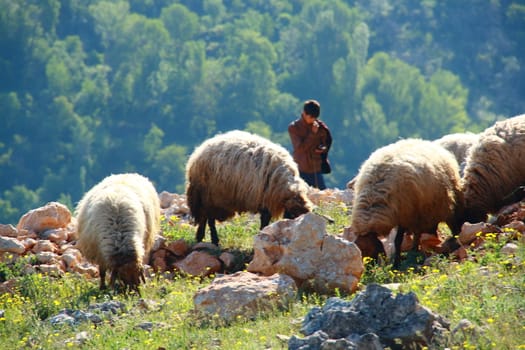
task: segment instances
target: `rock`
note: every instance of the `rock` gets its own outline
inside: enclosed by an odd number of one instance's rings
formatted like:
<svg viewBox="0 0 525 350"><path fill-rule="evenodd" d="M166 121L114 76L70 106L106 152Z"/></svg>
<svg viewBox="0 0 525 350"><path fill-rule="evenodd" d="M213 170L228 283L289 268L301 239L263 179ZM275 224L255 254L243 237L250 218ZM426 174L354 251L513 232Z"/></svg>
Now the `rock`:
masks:
<svg viewBox="0 0 525 350"><path fill-rule="evenodd" d="M178 194L170 193L166 191L162 191L159 195L160 202L161 208L161 212L165 215L167 219L174 215L184 215L189 213L189 209L186 202L186 196L183 194Z"/></svg>
<svg viewBox="0 0 525 350"><path fill-rule="evenodd" d="M513 243L507 243L501 248L501 252L502 254L511 255L516 255L517 252L519 248L517 244Z"/></svg>
<svg viewBox="0 0 525 350"><path fill-rule="evenodd" d="M343 338L337 339L332 339L328 338L327 334L321 331L318 331L310 336L301 339L295 336L290 337L288 350L318 349L327 350L383 350L384 348L381 344L378 336L372 333L368 333L353 339L352 340Z"/></svg>
<svg viewBox="0 0 525 350"><path fill-rule="evenodd" d="M24 244L17 239L16 238L0 236L0 253L5 252L17 254L23 254L26 250Z"/></svg>
<svg viewBox="0 0 525 350"><path fill-rule="evenodd" d="M99 274L98 267L90 263L86 262L82 262L72 267L73 271L82 275L84 275L88 277L89 278L95 278L99 277Z"/></svg>
<svg viewBox="0 0 525 350"><path fill-rule="evenodd" d="M152 267L155 272L165 272L169 270L169 268L167 264L166 259L168 252L166 249L159 249L151 254L151 263Z"/></svg>
<svg viewBox="0 0 525 350"><path fill-rule="evenodd" d="M205 252L198 251L194 251L182 260L175 263L174 265L177 269L186 274L193 276L208 276L212 274L216 273L221 270L221 263L216 257L209 254Z"/></svg>
<svg viewBox="0 0 525 350"><path fill-rule="evenodd" d="M52 252L46 251L42 252L40 252L36 254L36 258L38 263L41 264L55 264L58 260L58 255Z"/></svg>
<svg viewBox="0 0 525 350"><path fill-rule="evenodd" d="M17 280L13 278L11 279L10 279L1 283L0 284L0 295L7 293L11 294L15 294L17 285Z"/></svg>
<svg viewBox="0 0 525 350"><path fill-rule="evenodd" d="M160 207L163 209L170 207L174 197L174 194L170 193L166 191L161 191L163 192L159 193Z"/></svg>
<svg viewBox="0 0 525 350"><path fill-rule="evenodd" d="M55 243L60 244L64 242L67 242L68 238L68 232L66 228L59 228L57 229L52 229L46 230L40 233L40 238L43 239L50 240L50 241Z"/></svg>
<svg viewBox="0 0 525 350"><path fill-rule="evenodd" d="M353 231L351 226L349 226L343 228L343 232L342 237L347 240L351 242L354 242L357 238L357 236L354 231Z"/></svg>
<svg viewBox="0 0 525 350"><path fill-rule="evenodd" d="M68 249L64 251L61 257L67 268L69 272L70 271L78 264L80 263L82 259L82 255L80 251L78 249L72 248L68 248Z"/></svg>
<svg viewBox="0 0 525 350"><path fill-rule="evenodd" d="M198 242L193 246L193 250L205 250L213 252L216 251L220 251L220 249L214 244L210 242Z"/></svg>
<svg viewBox="0 0 525 350"><path fill-rule="evenodd" d="M37 270L45 274L48 274L54 276L61 276L64 274L64 270L63 266L59 265L59 263L53 263L51 264L41 264L36 266Z"/></svg>
<svg viewBox="0 0 525 350"><path fill-rule="evenodd" d="M496 233L501 232L499 228L493 225L484 222L474 223L465 222L462 226L458 239L459 242L464 245L469 245L476 240L479 236L483 236L487 233Z"/></svg>
<svg viewBox="0 0 525 350"><path fill-rule="evenodd" d="M391 290L376 284L369 284L365 291L358 293L354 299L349 301L334 297L328 299L323 307L314 307L305 317L301 331L312 346L301 348L302 340L292 337L289 342L289 349L323 349L330 348L336 342L345 339L343 349L361 349L357 344L367 345L366 349L381 349L386 347L397 348L413 348L432 347L434 340L443 336L451 326L445 319L419 304L416 295L412 293L393 295Z"/></svg>
<svg viewBox="0 0 525 350"><path fill-rule="evenodd" d="M512 229L517 231L523 234L524 232L525 234L525 223L522 221L514 220L507 224L508 225L503 226L503 229Z"/></svg>
<svg viewBox="0 0 525 350"><path fill-rule="evenodd" d="M111 320L115 315L119 316L126 311L124 304L117 301L108 301L108 302L93 304L88 306L88 311L69 309L63 309L56 315L48 318L48 321L54 326L61 326L65 324L73 326L88 322L98 325L102 323L104 319Z"/></svg>
<svg viewBox="0 0 525 350"><path fill-rule="evenodd" d="M35 245L37 242L37 240L29 237L28 237L24 239L23 239L22 243L24 246L26 250L32 250L32 249Z"/></svg>
<svg viewBox="0 0 525 350"><path fill-rule="evenodd" d="M342 238L325 234L325 220L316 214L308 213L294 220L284 220L278 221L266 227L254 237L254 256L247 268L248 272L258 273L268 276L278 272L291 276L300 287L306 282L317 291L321 293L332 291L337 288L344 292L351 293L355 291L358 282L364 270L361 253L355 244Z"/></svg>
<svg viewBox="0 0 525 350"><path fill-rule="evenodd" d="M48 240L38 240L33 247L31 251L36 254L42 252L46 251L49 252L57 252L58 248L56 244Z"/></svg>
<svg viewBox="0 0 525 350"><path fill-rule="evenodd" d="M361 253L355 244L338 237L326 235L323 240L320 259L318 262L317 269L312 280L312 286L315 291L322 293L330 293L337 289L343 292L352 293L357 289L357 285L364 270Z"/></svg>
<svg viewBox="0 0 525 350"><path fill-rule="evenodd" d="M504 226L513 221L523 221L525 218L525 202L520 201L520 202L513 203L502 208L494 215L495 218L493 224L500 226Z"/></svg>
<svg viewBox="0 0 525 350"><path fill-rule="evenodd" d="M344 203L348 206L351 206L353 201L354 191L350 189L341 190L337 189L331 189L319 190L312 187L308 194L309 199L315 204L318 205L322 202Z"/></svg>
<svg viewBox="0 0 525 350"><path fill-rule="evenodd" d="M17 237L19 233L18 232L18 231L13 225L9 224L0 224L0 236L7 237Z"/></svg>
<svg viewBox="0 0 525 350"><path fill-rule="evenodd" d="M71 222L71 213L65 205L57 202L50 202L44 206L30 211L22 216L17 225L18 230L24 229L36 232L42 232L49 229L65 228Z"/></svg>
<svg viewBox="0 0 525 350"><path fill-rule="evenodd" d="M292 278L285 275L277 274L270 276L260 276L247 272L242 271L229 275L222 275L215 278L209 286L203 288L196 293L193 298L195 310L198 313L211 316L217 314L220 319L228 322L233 320L238 316L249 318L253 318L260 313L275 310L276 307L286 307L290 301L294 298L297 288Z"/></svg>
<svg viewBox="0 0 525 350"><path fill-rule="evenodd" d="M224 267L226 270L230 269L234 266L235 262L235 256L232 254L228 252L224 252L219 256L219 260L223 263Z"/></svg>
<svg viewBox="0 0 525 350"><path fill-rule="evenodd" d="M178 257L183 257L187 255L190 252L191 248L189 244L183 239L178 240L167 243L166 249L170 251L173 254Z"/></svg>
<svg viewBox="0 0 525 350"><path fill-rule="evenodd" d="M154 239L154 242L151 249L152 251L153 252L163 248L165 248L166 243L167 239L163 236L159 235L156 235Z"/></svg>

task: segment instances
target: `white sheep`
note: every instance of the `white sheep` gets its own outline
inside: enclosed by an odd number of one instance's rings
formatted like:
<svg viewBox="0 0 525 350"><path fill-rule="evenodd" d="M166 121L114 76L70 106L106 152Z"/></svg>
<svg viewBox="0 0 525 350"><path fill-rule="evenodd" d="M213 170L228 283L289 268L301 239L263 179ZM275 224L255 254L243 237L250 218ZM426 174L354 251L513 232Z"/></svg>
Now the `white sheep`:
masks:
<svg viewBox="0 0 525 350"><path fill-rule="evenodd" d="M456 133L445 135L440 138L433 141L443 147L449 151L455 156L458 163L460 167L460 175L464 169L466 163L466 159L469 148L477 142L479 138L479 134L468 132L463 133Z"/></svg>
<svg viewBox="0 0 525 350"><path fill-rule="evenodd" d="M485 221L488 214L496 212L505 205L521 200L524 194L523 187L525 183L525 114L497 122L480 134L479 140L469 151L463 178L463 182L465 201L465 220L471 222Z"/></svg>
<svg viewBox="0 0 525 350"><path fill-rule="evenodd" d="M239 130L234 130L211 138L202 143L191 155L186 165L186 190L187 200L190 211L198 226L195 238L199 242L203 240L207 223L210 228L212 243L218 245L219 241L214 220L224 221L232 217L237 213L245 212L260 213L261 229L270 223L271 218L283 215L287 218L294 218L311 210L312 205L307 196L308 186L300 177L296 163L286 149L260 136Z"/></svg>
<svg viewBox="0 0 525 350"><path fill-rule="evenodd" d="M145 282L143 267L143 261L147 259L156 234L160 232L160 202L156 191L152 183L144 176L133 173L127 173L109 176L89 190L78 203L75 213L78 221L78 247L87 260L98 265L100 273L100 289L106 289L105 278L107 269L111 271L110 286L116 288L116 282L122 282L125 291L132 290L139 292L138 287L141 281Z"/></svg>
<svg viewBox="0 0 525 350"><path fill-rule="evenodd" d="M430 141L418 139L405 139L378 149L363 163L356 177L354 187L355 192L352 211L351 224L352 231L358 236L355 244L365 247L371 243L375 247L370 255L376 258L380 253L384 253L384 248L378 237L386 237L392 228L396 228L394 268L400 267L400 249L405 231L414 233L414 249L418 249L421 232L436 233L439 222L446 222L454 232L458 232L461 225L460 221L462 213L463 202L458 165L453 155L442 147Z"/></svg>

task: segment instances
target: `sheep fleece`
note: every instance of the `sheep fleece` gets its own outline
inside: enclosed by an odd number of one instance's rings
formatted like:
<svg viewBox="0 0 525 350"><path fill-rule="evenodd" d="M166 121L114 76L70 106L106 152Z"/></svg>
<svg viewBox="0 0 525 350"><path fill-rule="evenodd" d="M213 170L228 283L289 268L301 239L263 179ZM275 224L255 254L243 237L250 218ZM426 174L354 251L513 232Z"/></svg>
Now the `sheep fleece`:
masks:
<svg viewBox="0 0 525 350"><path fill-rule="evenodd" d="M467 212L474 215L468 219L482 219L486 214L495 212L503 206L507 197L520 186L525 185L525 114L497 122L492 126L486 129L480 136L479 142L472 147L468 155L463 179L464 183L465 203Z"/></svg>
<svg viewBox="0 0 525 350"><path fill-rule="evenodd" d="M136 264L142 264L145 256L151 249L155 235L160 231L160 202L156 191L152 183L146 178L138 174L129 173L125 174L110 175L86 193L77 206L76 214L78 222L78 247L88 260L99 265L100 268L112 270L123 262L115 256L125 256L136 259Z"/></svg>
<svg viewBox="0 0 525 350"><path fill-rule="evenodd" d="M469 149L479 140L479 135L473 133L467 132L465 133L455 133L446 135L434 141L436 143L440 145L452 153L456 158L457 162L461 165L466 159Z"/></svg>
<svg viewBox="0 0 525 350"><path fill-rule="evenodd" d="M290 154L285 148L260 136L239 130L234 130L214 137L207 140L197 147L190 157L186 166L187 200L193 217L199 218L211 209L224 215L217 218L222 221L227 219L237 212L249 211L255 213L262 208L267 208L273 217L282 215L287 201L299 195L309 204L307 194L308 188L305 182L300 178L297 166Z"/></svg>
<svg viewBox="0 0 525 350"><path fill-rule="evenodd" d="M457 162L454 156L442 147L430 141L415 139L405 139L378 149L363 163L356 178L352 218L352 227L356 234L363 235L374 232L380 236L387 236L391 229L397 226L401 226L411 232L432 232L439 222L455 220L457 205L462 203L459 172Z"/></svg>

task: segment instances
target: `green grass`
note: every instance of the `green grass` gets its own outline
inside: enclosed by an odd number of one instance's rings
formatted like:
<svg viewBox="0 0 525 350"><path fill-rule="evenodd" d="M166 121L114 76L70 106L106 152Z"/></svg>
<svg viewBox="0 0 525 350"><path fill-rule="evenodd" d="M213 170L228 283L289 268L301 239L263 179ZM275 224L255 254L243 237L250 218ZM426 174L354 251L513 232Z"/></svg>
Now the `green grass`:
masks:
<svg viewBox="0 0 525 350"><path fill-rule="evenodd" d="M138 295L125 296L101 293L98 289L98 280L88 280L72 273L59 278L43 276L39 274L23 275L23 262L11 265L0 263L0 277L17 279L15 294L7 293L0 295L0 343L10 349L209 349L287 349L287 337L300 334L301 321L310 309L325 302L326 296L301 292L287 310L276 309L251 320L239 318L227 326L211 316L208 320L193 314L193 296L198 289L208 285L212 278L201 279L178 276L171 280L158 276L150 278L141 290L148 307L141 307ZM398 283L401 292L415 292L422 304L449 320L453 328L463 319L471 320L473 328L465 329L443 339L441 346L453 349L525 349L525 249L522 239L516 258L501 254L499 250L504 243L491 236L483 251L472 253L469 261L458 263L438 258L432 266L400 272L391 270L391 266L377 266L366 260L366 270L361 280L361 287L369 283ZM259 231L259 217L251 215L242 215L218 226L222 249L232 251L240 259L239 269L248 261L252 253L253 236ZM88 305L116 299L126 304L126 313L111 316L98 325L87 322L74 326L65 325L55 328L46 319L64 309L87 310ZM348 223L347 209L340 203L328 203L318 209L320 213L330 216L336 222L327 225L327 232L338 235ZM195 227L174 219L171 225L164 223L166 237L170 240L181 239L194 243ZM85 331L88 339L82 346L75 343L75 337ZM137 327L144 322L150 322L154 325L150 331ZM342 296L349 299L354 296Z"/></svg>

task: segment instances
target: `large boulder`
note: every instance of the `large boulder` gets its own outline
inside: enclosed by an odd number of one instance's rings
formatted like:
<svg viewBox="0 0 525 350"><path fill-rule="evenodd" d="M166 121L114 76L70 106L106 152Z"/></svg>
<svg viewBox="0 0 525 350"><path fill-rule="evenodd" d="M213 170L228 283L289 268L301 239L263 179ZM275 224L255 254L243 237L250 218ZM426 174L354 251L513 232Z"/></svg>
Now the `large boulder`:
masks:
<svg viewBox="0 0 525 350"><path fill-rule="evenodd" d="M381 349L385 347L410 349L415 348L431 347L444 338L450 327L449 322L420 304L415 294L411 293L394 295L390 289L376 284L369 284L365 291L358 293L354 299L349 301L334 297L329 299L323 307L314 307L305 317L301 331L306 337L301 339L293 335L289 341L289 349L293 350L304 349L327 349L329 344L340 343L344 349L364 348L371 349ZM362 347L365 343L369 347Z"/></svg>
<svg viewBox="0 0 525 350"><path fill-rule="evenodd" d="M65 228L71 222L71 213L65 205L57 202L50 202L44 206L30 211L24 214L17 225L17 230L24 230L33 231L38 233L47 230L52 229Z"/></svg>
<svg viewBox="0 0 525 350"><path fill-rule="evenodd" d="M288 276L277 274L270 276L260 276L247 272L242 271L229 275L222 275L215 278L210 285L199 290L194 296L194 302L195 312L210 316L217 316L224 321L229 322L240 316L247 318L252 318L261 313L262 313L285 307L295 298L297 288L292 278Z"/></svg>
<svg viewBox="0 0 525 350"><path fill-rule="evenodd" d="M308 213L294 220L281 220L266 227L255 236L254 243L254 257L246 269L250 272L257 273L268 276L277 273L287 274L293 278L299 286L311 287L316 291L322 293L329 293L337 289L342 292L352 293L357 289L357 285L364 270L361 253L358 247L353 243L342 238L325 234L325 219L313 213Z"/></svg>

